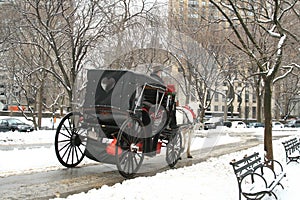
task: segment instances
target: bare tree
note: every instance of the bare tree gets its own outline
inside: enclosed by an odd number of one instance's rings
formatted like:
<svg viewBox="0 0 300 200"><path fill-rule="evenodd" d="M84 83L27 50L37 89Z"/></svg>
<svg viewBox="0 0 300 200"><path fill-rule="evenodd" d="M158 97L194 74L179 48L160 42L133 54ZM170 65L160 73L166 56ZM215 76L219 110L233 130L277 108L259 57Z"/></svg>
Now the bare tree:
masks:
<svg viewBox="0 0 300 200"><path fill-rule="evenodd" d="M235 1L231 0L223 1L219 1L209 0L219 11L229 24L238 40L238 42L229 41L237 48L248 56L251 62L254 62L258 69L258 75L262 77L264 88L264 114L265 120L264 143L264 149L266 152L266 159L273 159L272 134L272 123L271 104L273 84L277 79L283 77L292 70L292 68L298 64L293 64L289 65L289 70L282 77L277 77L278 72L282 66L282 60L284 56L284 51L288 40L295 40L299 45L299 41L295 33L291 32L290 25L284 23L284 19L288 16L294 14L294 9L300 1L294 0L280 1L276 0L270 1ZM252 30L258 29L264 36L264 40L258 39Z"/></svg>
<svg viewBox="0 0 300 200"><path fill-rule="evenodd" d="M275 86L277 89L275 95L276 95L274 99L276 107L279 112L280 113L276 113L285 120L286 120L291 117L296 117L297 115L296 116L292 114L296 107L299 103L300 93L299 87L300 83L299 70L292 70L294 71L290 74L284 79L277 82Z"/></svg>
<svg viewBox="0 0 300 200"><path fill-rule="evenodd" d="M23 0L19 1L11 1L17 11L23 19L21 27L41 38L41 42L32 40L20 41L24 44L31 45L41 49L44 55L48 57L48 61L45 65L41 65L35 70L38 71L41 69L50 73L62 84L66 91L68 96L68 106L71 106L73 94L73 89L77 74L82 68L84 61L90 49L97 45L97 43L109 35L111 35L127 28L134 19L140 16L147 16L148 12L153 7L147 7L144 0L138 3L134 1L126 0L120 0L116 1L104 0L90 1L92 0L80 1L74 1L70 0L66 1L58 0L35 1L31 0Z"/></svg>

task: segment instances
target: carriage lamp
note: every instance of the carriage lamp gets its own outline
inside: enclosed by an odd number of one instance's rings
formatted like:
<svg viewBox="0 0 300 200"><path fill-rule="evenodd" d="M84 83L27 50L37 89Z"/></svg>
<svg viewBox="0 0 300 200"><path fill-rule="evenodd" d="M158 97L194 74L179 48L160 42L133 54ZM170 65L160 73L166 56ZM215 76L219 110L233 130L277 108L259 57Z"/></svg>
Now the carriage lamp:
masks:
<svg viewBox="0 0 300 200"><path fill-rule="evenodd" d="M103 78L102 78L101 82L101 86L104 91L107 92L114 88L116 82L114 78L112 77L109 78L105 77Z"/></svg>

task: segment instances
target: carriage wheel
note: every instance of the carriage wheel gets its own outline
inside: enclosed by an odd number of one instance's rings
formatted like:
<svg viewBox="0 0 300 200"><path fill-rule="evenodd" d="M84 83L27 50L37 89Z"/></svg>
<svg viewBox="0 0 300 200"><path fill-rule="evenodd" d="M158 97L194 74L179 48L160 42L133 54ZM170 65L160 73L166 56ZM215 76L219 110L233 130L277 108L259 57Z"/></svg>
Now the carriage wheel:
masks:
<svg viewBox="0 0 300 200"><path fill-rule="evenodd" d="M119 131L117 139L116 152L116 162L119 172L123 177L128 178L132 178L141 166L144 158L144 156L142 148L143 142L142 138L145 134L145 130L140 120L135 118L129 118L124 122Z"/></svg>
<svg viewBox="0 0 300 200"><path fill-rule="evenodd" d="M86 146L86 134L84 129L80 128L80 120L82 116L80 113L72 113L72 112L63 117L56 131L55 142L55 149L56 155L59 161L63 166L68 167L74 167L78 165L83 159Z"/></svg>
<svg viewBox="0 0 300 200"><path fill-rule="evenodd" d="M170 136L167 146L166 155L166 160L168 164L171 168L175 166L180 158L182 151L182 137L180 133L180 131L176 131L176 133L174 136Z"/></svg>

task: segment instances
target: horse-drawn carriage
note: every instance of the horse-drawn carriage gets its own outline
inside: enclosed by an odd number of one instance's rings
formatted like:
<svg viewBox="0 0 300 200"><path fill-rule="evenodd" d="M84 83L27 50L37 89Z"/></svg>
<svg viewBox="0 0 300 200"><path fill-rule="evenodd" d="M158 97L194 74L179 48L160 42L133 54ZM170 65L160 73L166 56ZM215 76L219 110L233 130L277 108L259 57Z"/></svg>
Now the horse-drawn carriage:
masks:
<svg viewBox="0 0 300 200"><path fill-rule="evenodd" d="M87 75L87 83L85 87L85 92L81 92L76 96L83 96L83 102L80 108L64 116L57 128L55 139L55 149L57 157L61 164L67 167L75 167L83 160L84 156L96 161L116 165L121 175L127 178L133 177L137 172L141 166L145 156L153 157L159 153L162 146L166 148L166 161L170 167L174 167L180 157L182 150L182 137L176 122L176 118L175 114L176 110L174 88L164 85L158 80L146 75L126 70L88 70Z"/></svg>

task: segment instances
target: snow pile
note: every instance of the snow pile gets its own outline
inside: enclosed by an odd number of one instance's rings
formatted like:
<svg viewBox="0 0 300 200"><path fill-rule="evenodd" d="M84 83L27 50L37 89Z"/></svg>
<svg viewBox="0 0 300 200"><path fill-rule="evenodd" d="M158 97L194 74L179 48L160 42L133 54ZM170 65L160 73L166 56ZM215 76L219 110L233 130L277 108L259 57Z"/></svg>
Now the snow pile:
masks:
<svg viewBox="0 0 300 200"><path fill-rule="evenodd" d="M18 145L41 144L52 144L54 143L55 131L43 130L39 131L27 132L17 132L19 131L11 132L2 132L0 138L0 145L5 145L9 146L14 145Z"/></svg>

